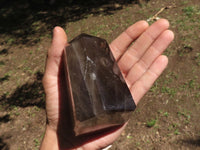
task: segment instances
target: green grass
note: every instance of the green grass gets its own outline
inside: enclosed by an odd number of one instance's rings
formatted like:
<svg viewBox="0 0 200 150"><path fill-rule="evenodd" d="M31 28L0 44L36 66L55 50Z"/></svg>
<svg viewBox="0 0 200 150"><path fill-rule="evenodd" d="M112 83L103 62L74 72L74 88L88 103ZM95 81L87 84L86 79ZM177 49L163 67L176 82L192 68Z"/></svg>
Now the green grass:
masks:
<svg viewBox="0 0 200 150"><path fill-rule="evenodd" d="M31 74L34 74L33 70L28 66L24 66L23 69L23 71Z"/></svg>
<svg viewBox="0 0 200 150"><path fill-rule="evenodd" d="M36 148L40 145L40 141L36 138L34 140L34 144Z"/></svg>
<svg viewBox="0 0 200 150"><path fill-rule="evenodd" d="M189 3L189 1L187 0L185 0L180 3L183 5L185 5Z"/></svg>
<svg viewBox="0 0 200 150"><path fill-rule="evenodd" d="M30 53L28 54L33 54L33 50L32 50L28 52Z"/></svg>
<svg viewBox="0 0 200 150"><path fill-rule="evenodd" d="M117 24L113 25L111 29L110 28L105 25L107 24L102 24L98 26L97 26L89 31L91 35L96 36L108 36L111 32L119 27L119 25Z"/></svg>
<svg viewBox="0 0 200 150"><path fill-rule="evenodd" d="M181 85L179 86L179 90L182 91L186 91L193 90L191 91L198 89L198 85L199 85L196 80L194 76L194 79L190 79ZM188 91L187 93L189 93Z"/></svg>
<svg viewBox="0 0 200 150"><path fill-rule="evenodd" d="M151 88L150 91L154 93L157 91L158 91L159 87L158 89L158 81L156 81Z"/></svg>
<svg viewBox="0 0 200 150"><path fill-rule="evenodd" d="M186 125L190 123L191 117L191 112L186 110L182 110L177 112L179 118L181 118L182 122L182 124L185 124ZM184 120L182 120L182 119L183 119Z"/></svg>
<svg viewBox="0 0 200 150"><path fill-rule="evenodd" d="M199 67L200 65L200 53L198 52L197 54L196 52L195 61Z"/></svg>
<svg viewBox="0 0 200 150"><path fill-rule="evenodd" d="M169 113L168 112L164 112L163 116L168 117L169 115Z"/></svg>
<svg viewBox="0 0 200 150"><path fill-rule="evenodd" d="M190 111L184 110L180 111L177 112L177 113L180 118L182 116L189 121L191 117L191 115Z"/></svg>
<svg viewBox="0 0 200 150"><path fill-rule="evenodd" d="M155 125L157 121L156 119L152 119L149 121L147 121L146 125L147 127L151 127L155 126Z"/></svg>
<svg viewBox="0 0 200 150"><path fill-rule="evenodd" d="M195 96L198 100L199 99L200 95L199 91L198 94L197 92Z"/></svg>
<svg viewBox="0 0 200 150"><path fill-rule="evenodd" d="M7 41L8 46L9 45L11 45L17 40L15 38L9 38Z"/></svg>
<svg viewBox="0 0 200 150"><path fill-rule="evenodd" d="M161 89L162 94L163 93L167 93L170 97L174 97L176 93L177 93L176 88L168 87L163 86Z"/></svg>
<svg viewBox="0 0 200 150"><path fill-rule="evenodd" d="M37 106L35 106L33 107L35 111L40 111L41 109Z"/></svg>
<svg viewBox="0 0 200 150"><path fill-rule="evenodd" d="M19 108L15 105L13 105L9 107L13 110L12 111L11 114L15 116L15 117L20 115Z"/></svg>
<svg viewBox="0 0 200 150"><path fill-rule="evenodd" d="M177 128L174 132L175 135L179 135L180 133L178 129Z"/></svg>
<svg viewBox="0 0 200 150"><path fill-rule="evenodd" d="M132 139L133 137L131 135L127 135L127 139Z"/></svg>
<svg viewBox="0 0 200 150"><path fill-rule="evenodd" d="M140 142L137 142L136 145L137 148L141 147L140 146Z"/></svg>
<svg viewBox="0 0 200 150"><path fill-rule="evenodd" d="M182 10L188 17L192 17L194 15L195 11L195 7L193 6L189 6L182 9Z"/></svg>
<svg viewBox="0 0 200 150"><path fill-rule="evenodd" d="M114 25L110 28L113 30L115 30L120 26L117 24Z"/></svg>
<svg viewBox="0 0 200 150"><path fill-rule="evenodd" d="M193 79L188 82L188 87L192 89L194 89L195 85L195 79L194 81Z"/></svg>
<svg viewBox="0 0 200 150"><path fill-rule="evenodd" d="M175 131L173 130L177 131L175 130L180 127L180 124L176 123L173 123L169 125L168 130L169 131Z"/></svg>

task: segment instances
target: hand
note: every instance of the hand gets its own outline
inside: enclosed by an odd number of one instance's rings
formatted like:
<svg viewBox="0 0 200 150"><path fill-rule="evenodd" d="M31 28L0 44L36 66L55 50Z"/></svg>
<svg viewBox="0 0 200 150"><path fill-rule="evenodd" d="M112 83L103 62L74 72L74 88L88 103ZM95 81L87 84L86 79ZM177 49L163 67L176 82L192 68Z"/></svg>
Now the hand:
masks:
<svg viewBox="0 0 200 150"><path fill-rule="evenodd" d="M169 24L167 20L161 19L149 27L147 22L143 21L140 21L131 26L112 42L110 45L111 50L116 60L130 90L136 104L137 104L144 95L150 88L154 82L160 75L166 67L168 62L168 58L162 54L174 38L173 31L168 30ZM46 68L43 80L43 84L46 95L46 109L48 122L47 124L45 136L41 145L41 149L71 149L76 148L90 150L103 148L114 142L126 126L126 124L122 126L106 132L90 135L74 137L71 119L69 115L68 102L67 103L65 92L61 90L66 88L62 81L64 80L62 61L62 55L64 47L68 45L67 41L67 37L63 29L59 27L55 27L53 34L53 38L51 46L48 51L48 55L46 63Z"/></svg>

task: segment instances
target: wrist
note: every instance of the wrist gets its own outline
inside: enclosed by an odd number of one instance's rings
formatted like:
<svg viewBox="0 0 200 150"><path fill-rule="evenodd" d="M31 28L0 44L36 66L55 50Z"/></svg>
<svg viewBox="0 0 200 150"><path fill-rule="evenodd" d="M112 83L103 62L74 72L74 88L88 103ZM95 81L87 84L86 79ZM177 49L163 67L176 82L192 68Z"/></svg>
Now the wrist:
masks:
<svg viewBox="0 0 200 150"><path fill-rule="evenodd" d="M45 134L42 142L40 148L40 150L58 150L59 148L58 144L58 140L56 131L52 129L48 124L46 127L46 129Z"/></svg>

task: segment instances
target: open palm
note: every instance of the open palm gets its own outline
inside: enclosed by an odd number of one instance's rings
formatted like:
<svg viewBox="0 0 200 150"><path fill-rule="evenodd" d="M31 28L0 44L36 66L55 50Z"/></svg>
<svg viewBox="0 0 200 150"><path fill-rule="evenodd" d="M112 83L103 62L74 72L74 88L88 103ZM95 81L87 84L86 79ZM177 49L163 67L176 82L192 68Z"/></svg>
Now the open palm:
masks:
<svg viewBox="0 0 200 150"><path fill-rule="evenodd" d="M166 49L173 39L173 32L167 29L170 27L168 21L164 19L160 19L149 27L148 23L144 21L140 21L131 26L119 36L110 44L110 48L124 77L134 99L136 104L137 104L144 95L150 88L154 82L161 74L167 65L168 61L167 57L161 54ZM47 118L48 120L45 137L41 145L41 149L74 149L78 148L87 150L100 149L105 147L115 141L126 125L122 126L105 133L101 133L94 135L88 135L76 137L73 135L72 128L71 119L69 114L68 105L65 94L62 90L66 88L63 83L64 77L62 70L62 55L64 47L68 45L67 41L67 37L63 29L59 27L54 27L52 44L49 50L46 64L46 68L43 80L43 84L46 95L46 104Z"/></svg>

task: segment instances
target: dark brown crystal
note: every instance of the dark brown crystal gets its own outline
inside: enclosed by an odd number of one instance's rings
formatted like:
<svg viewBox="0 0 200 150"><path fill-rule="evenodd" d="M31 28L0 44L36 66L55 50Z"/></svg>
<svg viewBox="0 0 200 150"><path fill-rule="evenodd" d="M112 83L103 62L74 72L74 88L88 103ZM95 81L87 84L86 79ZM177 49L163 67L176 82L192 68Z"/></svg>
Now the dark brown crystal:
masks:
<svg viewBox="0 0 200 150"><path fill-rule="evenodd" d="M66 83L68 88L68 92L71 102L73 115L74 127L74 131L76 135L78 135L92 132L113 126L120 125L126 122L131 111L134 111L135 107L136 107L134 101L128 88L122 77L122 76L111 52L106 40L96 37L85 34L82 34L77 37L71 41L64 51L64 61L65 67Z"/></svg>

